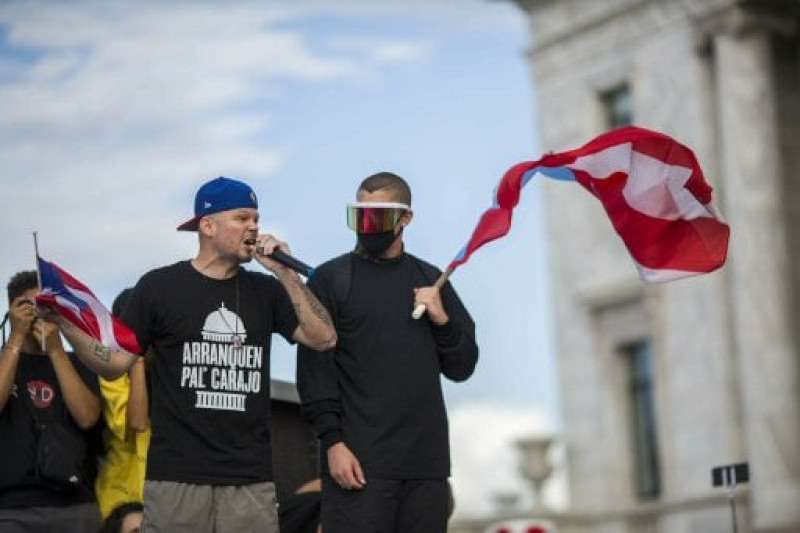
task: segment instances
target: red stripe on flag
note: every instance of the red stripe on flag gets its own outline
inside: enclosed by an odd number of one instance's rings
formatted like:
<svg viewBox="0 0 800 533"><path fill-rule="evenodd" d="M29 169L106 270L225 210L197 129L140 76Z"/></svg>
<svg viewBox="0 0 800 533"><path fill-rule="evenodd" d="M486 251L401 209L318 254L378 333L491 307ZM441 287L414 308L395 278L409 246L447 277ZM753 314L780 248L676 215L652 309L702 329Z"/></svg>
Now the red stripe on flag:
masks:
<svg viewBox="0 0 800 533"><path fill-rule="evenodd" d="M538 161L519 163L506 172L495 190L494 205L482 215L467 244L450 264L451 270L466 262L479 247L509 233L514 208L518 203L525 174L541 167L560 169L564 175L572 172L579 183L601 201L615 228L638 264L649 270L673 270L677 273L641 273L646 282L680 278L683 271L687 274L711 272L723 265L726 259L730 230L711 207L713 189L707 182L693 151L665 134L632 126L628 126L602 134L578 149L544 156ZM634 180L630 189L622 193L629 178ZM593 177L588 171L604 173Z"/></svg>
<svg viewBox="0 0 800 533"><path fill-rule="evenodd" d="M666 269L700 273L712 272L724 264L726 259L730 231L728 225L711 217L671 220L652 217L633 209L624 198L622 192L629 175L619 172L603 180L592 179L583 172L575 171L578 181L597 196L607 213L612 224L633 257L639 264L652 269Z"/></svg>

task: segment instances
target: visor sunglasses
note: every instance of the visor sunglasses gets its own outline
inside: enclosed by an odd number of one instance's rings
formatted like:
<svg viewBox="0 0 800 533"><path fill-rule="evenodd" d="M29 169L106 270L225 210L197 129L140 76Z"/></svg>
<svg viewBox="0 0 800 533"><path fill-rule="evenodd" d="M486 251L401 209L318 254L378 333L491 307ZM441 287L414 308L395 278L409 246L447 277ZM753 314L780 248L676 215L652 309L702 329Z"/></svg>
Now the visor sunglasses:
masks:
<svg viewBox="0 0 800 533"><path fill-rule="evenodd" d="M403 214L410 211L410 206L400 203L389 202L387 203L379 203L355 202L347 205L347 223L349 228L355 232L363 234L380 233L393 230L396 226Z"/></svg>

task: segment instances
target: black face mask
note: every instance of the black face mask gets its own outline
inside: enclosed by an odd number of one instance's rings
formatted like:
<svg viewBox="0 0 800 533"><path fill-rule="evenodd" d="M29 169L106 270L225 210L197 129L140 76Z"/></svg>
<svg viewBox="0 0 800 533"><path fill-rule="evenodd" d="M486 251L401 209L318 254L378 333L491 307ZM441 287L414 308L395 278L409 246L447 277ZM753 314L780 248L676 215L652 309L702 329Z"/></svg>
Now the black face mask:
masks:
<svg viewBox="0 0 800 533"><path fill-rule="evenodd" d="M377 255L387 250L393 243L399 235L401 233L395 234L394 230L384 232L364 234L360 233L357 234L358 243L364 250L373 255Z"/></svg>

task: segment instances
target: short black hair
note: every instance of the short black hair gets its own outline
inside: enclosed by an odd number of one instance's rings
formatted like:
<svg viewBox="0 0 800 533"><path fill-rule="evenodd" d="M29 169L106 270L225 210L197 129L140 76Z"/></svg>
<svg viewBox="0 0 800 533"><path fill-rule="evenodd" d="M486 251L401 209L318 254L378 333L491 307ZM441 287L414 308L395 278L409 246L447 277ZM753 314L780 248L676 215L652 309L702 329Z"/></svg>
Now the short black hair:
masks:
<svg viewBox="0 0 800 533"><path fill-rule="evenodd" d="M359 186L358 191L365 191L371 193L379 190L386 189L390 190L397 201L411 206L411 191L407 182L400 176L390 172L379 172L364 179Z"/></svg>
<svg viewBox="0 0 800 533"><path fill-rule="evenodd" d="M21 271L11 277L7 285L8 302L10 304L17 298L30 289L35 289L39 287L37 271Z"/></svg>
<svg viewBox="0 0 800 533"><path fill-rule="evenodd" d="M102 524L99 533L119 533L121 529L125 517L130 514L139 512L143 512L143 503L134 501L120 504L114 508Z"/></svg>

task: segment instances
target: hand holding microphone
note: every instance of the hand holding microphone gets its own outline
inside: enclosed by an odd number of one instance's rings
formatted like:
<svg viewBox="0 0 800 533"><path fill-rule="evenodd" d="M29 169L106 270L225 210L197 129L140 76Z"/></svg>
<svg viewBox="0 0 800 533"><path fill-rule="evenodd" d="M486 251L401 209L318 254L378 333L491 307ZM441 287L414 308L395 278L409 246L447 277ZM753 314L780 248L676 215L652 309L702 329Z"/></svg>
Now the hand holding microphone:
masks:
<svg viewBox="0 0 800 533"><path fill-rule="evenodd" d="M315 269L306 264L280 249L279 245L286 244L279 241L270 235L261 235L257 241L256 246L256 253L269 258L279 263L284 266L293 270L306 277L310 277L314 273ZM273 244L272 251L265 253L271 247L268 245Z"/></svg>
<svg viewBox="0 0 800 533"><path fill-rule="evenodd" d="M315 269L290 255L276 248L268 257L308 278L315 272Z"/></svg>

